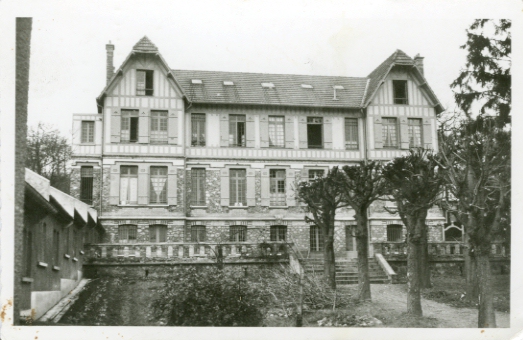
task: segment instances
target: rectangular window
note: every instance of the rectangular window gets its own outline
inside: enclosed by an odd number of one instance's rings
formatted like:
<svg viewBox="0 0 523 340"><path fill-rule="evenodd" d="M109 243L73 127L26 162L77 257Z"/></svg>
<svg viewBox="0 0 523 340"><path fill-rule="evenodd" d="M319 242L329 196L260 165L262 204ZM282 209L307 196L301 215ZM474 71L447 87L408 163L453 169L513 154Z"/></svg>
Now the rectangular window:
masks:
<svg viewBox="0 0 523 340"><path fill-rule="evenodd" d="M230 206L246 206L246 169L230 169Z"/></svg>
<svg viewBox="0 0 523 340"><path fill-rule="evenodd" d="M282 170L270 169L270 206L287 206L286 199L286 171Z"/></svg>
<svg viewBox="0 0 523 340"><path fill-rule="evenodd" d="M323 247L324 241L323 233L320 227L314 225L310 227L310 250L316 252L323 251Z"/></svg>
<svg viewBox="0 0 523 340"><path fill-rule="evenodd" d="M119 241L121 243L132 243L136 242L137 238L137 226L135 225L119 225L118 229Z"/></svg>
<svg viewBox="0 0 523 340"><path fill-rule="evenodd" d="M408 92L407 81L405 80L393 80L393 86L394 104L408 104Z"/></svg>
<svg viewBox="0 0 523 340"><path fill-rule="evenodd" d="M410 149L411 148L417 148L422 147L422 120L420 119L410 119L409 117L408 122L409 144Z"/></svg>
<svg viewBox="0 0 523 340"><path fill-rule="evenodd" d="M355 251L356 249L355 244L355 240L356 226L354 225L347 225L345 230L346 234L346 250L349 251Z"/></svg>
<svg viewBox="0 0 523 340"><path fill-rule="evenodd" d="M206 176L205 169L193 168L191 169L192 189L192 200L191 204L195 206L206 206L206 197L205 188Z"/></svg>
<svg viewBox="0 0 523 340"><path fill-rule="evenodd" d="M398 148L397 129L397 122L396 118L382 118L382 132L383 148Z"/></svg>
<svg viewBox="0 0 523 340"><path fill-rule="evenodd" d="M138 142L138 130L139 114L138 110L132 110L122 109L121 114L121 131L120 138L121 142Z"/></svg>
<svg viewBox="0 0 523 340"><path fill-rule="evenodd" d="M398 242L402 241L402 225L394 224L389 224L391 225L387 225L387 241L390 242Z"/></svg>
<svg viewBox="0 0 523 340"><path fill-rule="evenodd" d="M26 229L25 228L24 242L25 240L24 249L25 255L24 277L31 277L32 273L32 267L33 263L32 256L33 243L32 238L32 232Z"/></svg>
<svg viewBox="0 0 523 340"><path fill-rule="evenodd" d="M60 260L59 262L60 256L60 247L59 232L55 230L53 230L53 265L59 266Z"/></svg>
<svg viewBox="0 0 523 340"><path fill-rule="evenodd" d="M307 132L308 148L323 148L323 121L321 117L307 117Z"/></svg>
<svg viewBox="0 0 523 340"><path fill-rule="evenodd" d="M40 242L40 248L39 257L41 257L37 260L44 262L47 262L47 257L46 250L48 247L47 228L47 226L45 222L42 225L42 236Z"/></svg>
<svg viewBox="0 0 523 340"><path fill-rule="evenodd" d="M153 225L149 226L149 234L150 238L149 241L152 242L156 243L161 242L166 242L167 238L167 226L165 225Z"/></svg>
<svg viewBox="0 0 523 340"><path fill-rule="evenodd" d="M81 175L80 192L80 200L85 203L91 205L93 204L93 166L82 166L80 170Z"/></svg>
<svg viewBox="0 0 523 340"><path fill-rule="evenodd" d="M325 171L322 169L309 169L308 173L309 177L309 181L318 178L324 177L324 175Z"/></svg>
<svg viewBox="0 0 523 340"><path fill-rule="evenodd" d="M148 96L152 96L153 94L153 70L137 70L136 72L137 82L136 95L141 96L141 95Z"/></svg>
<svg viewBox="0 0 523 340"><path fill-rule="evenodd" d="M278 226L271 226L270 229L270 241L276 242L281 241L286 241L287 227L288 226L280 225Z"/></svg>
<svg viewBox="0 0 523 340"><path fill-rule="evenodd" d="M121 166L120 183L120 204L137 204L138 180L138 166Z"/></svg>
<svg viewBox="0 0 523 340"><path fill-rule="evenodd" d="M346 149L358 149L358 139L359 141L358 132L358 119L356 118L345 118L345 145Z"/></svg>
<svg viewBox="0 0 523 340"><path fill-rule="evenodd" d="M168 122L168 111L151 110L151 121L150 142L153 144L167 144L168 138L167 134Z"/></svg>
<svg viewBox="0 0 523 340"><path fill-rule="evenodd" d="M246 241L246 237L247 227L245 226L230 226L230 242L244 242Z"/></svg>
<svg viewBox="0 0 523 340"><path fill-rule="evenodd" d="M206 118L205 114L197 113L193 113L191 116L191 146L206 146Z"/></svg>
<svg viewBox="0 0 523 340"><path fill-rule="evenodd" d="M191 242L206 242L206 227L204 226L191 226Z"/></svg>
<svg viewBox="0 0 523 340"><path fill-rule="evenodd" d="M245 115L229 115L229 146L244 147L246 146L246 137L245 133L246 127L246 120Z"/></svg>
<svg viewBox="0 0 523 340"><path fill-rule="evenodd" d="M284 137L285 139L284 128L284 116L269 116L269 147L279 147L283 148L285 146L285 142Z"/></svg>
<svg viewBox="0 0 523 340"><path fill-rule="evenodd" d="M152 166L150 169L150 194L149 196L150 204L167 204L167 167L160 167Z"/></svg>
<svg viewBox="0 0 523 340"><path fill-rule="evenodd" d="M82 121L81 124L81 143L94 143L94 121Z"/></svg>

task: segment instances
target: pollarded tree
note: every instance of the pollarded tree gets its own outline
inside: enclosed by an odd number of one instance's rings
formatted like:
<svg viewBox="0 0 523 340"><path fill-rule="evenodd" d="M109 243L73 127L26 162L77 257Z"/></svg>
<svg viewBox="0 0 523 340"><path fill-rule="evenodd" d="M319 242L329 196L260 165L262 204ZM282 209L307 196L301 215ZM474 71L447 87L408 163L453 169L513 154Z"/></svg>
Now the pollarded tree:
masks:
<svg viewBox="0 0 523 340"><path fill-rule="evenodd" d="M334 250L334 225L336 209L347 206L343 199L343 193L342 189L343 177L337 166L332 169L330 169L325 177L319 177L309 181L303 181L298 184L297 189L297 198L307 205L307 210L312 214L313 218L306 216L304 220L308 223L312 222L322 230L324 241L324 275L330 287L336 289L335 257Z"/></svg>
<svg viewBox="0 0 523 340"><path fill-rule="evenodd" d="M384 166L383 175L388 185L388 194L392 196L396 202L398 212L407 229L407 285L408 289L407 302L407 313L422 316L420 297L420 277L423 252L423 244L426 237L426 218L428 211L436 202L439 198L442 180L437 171L437 158L430 151L418 150L410 150L408 155L396 158Z"/></svg>
<svg viewBox="0 0 523 340"><path fill-rule="evenodd" d="M490 283L490 256L492 241L497 237L505 237L510 226L510 157L511 148L510 139L510 132L499 126L497 117L485 117L479 116L474 119L470 119L441 138L442 175L445 180L447 187L457 200L457 208L460 219L465 224L465 228L469 250L477 272L475 278L478 283L478 297L479 303L478 328L496 327L492 290ZM475 282L468 282L469 287Z"/></svg>
<svg viewBox="0 0 523 340"><path fill-rule="evenodd" d="M355 230L356 245L358 258L358 300L371 300L370 281L368 263L368 218L367 211L371 204L381 196L385 194L386 184L382 176L382 166L376 162L360 162L358 165L346 166L342 168L344 176L343 186L344 200L355 212L354 216L357 222Z"/></svg>

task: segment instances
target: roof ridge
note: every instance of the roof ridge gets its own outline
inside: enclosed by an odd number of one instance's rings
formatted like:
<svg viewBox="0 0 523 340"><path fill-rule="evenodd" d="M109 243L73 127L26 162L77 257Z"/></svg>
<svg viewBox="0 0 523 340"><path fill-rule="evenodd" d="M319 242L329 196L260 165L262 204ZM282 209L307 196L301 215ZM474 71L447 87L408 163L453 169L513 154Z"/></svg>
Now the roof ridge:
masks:
<svg viewBox="0 0 523 340"><path fill-rule="evenodd" d="M133 51L148 52L158 52L158 49L156 45L145 35L133 46Z"/></svg>
<svg viewBox="0 0 523 340"><path fill-rule="evenodd" d="M311 77L322 77L350 79L368 79L368 76L354 77L356 76L337 76L321 75L299 74L294 73L290 74L282 73L274 73L254 72L232 71L226 71L204 70L199 70L177 69L170 69L174 72L178 71L187 72L198 72L221 73L241 74L264 75L275 75L288 76Z"/></svg>

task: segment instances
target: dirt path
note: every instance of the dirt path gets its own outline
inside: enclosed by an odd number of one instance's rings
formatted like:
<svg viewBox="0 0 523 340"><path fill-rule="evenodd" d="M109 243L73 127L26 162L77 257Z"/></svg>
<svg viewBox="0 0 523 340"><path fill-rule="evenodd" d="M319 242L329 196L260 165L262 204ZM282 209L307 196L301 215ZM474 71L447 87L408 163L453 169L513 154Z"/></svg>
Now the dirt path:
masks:
<svg viewBox="0 0 523 340"><path fill-rule="evenodd" d="M438 328L477 328L477 323L478 313L477 309L467 308L457 308L433 301L422 298L422 304L423 316L435 318L439 321ZM401 285L379 284L372 284L371 291L373 303L380 306L385 310L392 310L401 313L407 310L406 304L407 298L405 290ZM510 327L510 313L496 312L496 320L498 328L503 328Z"/></svg>

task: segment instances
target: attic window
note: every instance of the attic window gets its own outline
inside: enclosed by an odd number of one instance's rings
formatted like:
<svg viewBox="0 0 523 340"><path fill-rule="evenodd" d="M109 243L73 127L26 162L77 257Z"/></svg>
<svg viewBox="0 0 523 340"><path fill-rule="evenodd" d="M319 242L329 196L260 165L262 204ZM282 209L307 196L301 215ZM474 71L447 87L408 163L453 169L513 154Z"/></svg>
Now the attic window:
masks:
<svg viewBox="0 0 523 340"><path fill-rule="evenodd" d="M136 73L137 79L137 83L136 94L140 96L152 96L153 94L153 70L137 70Z"/></svg>
<svg viewBox="0 0 523 340"><path fill-rule="evenodd" d="M265 88L274 88L275 86L274 84L269 82L270 83L261 83L261 86Z"/></svg>
<svg viewBox="0 0 523 340"><path fill-rule="evenodd" d="M192 84L203 84L202 80L198 79L192 79Z"/></svg>
<svg viewBox="0 0 523 340"><path fill-rule="evenodd" d="M313 87L312 85L308 84L301 84L302 89L303 88L312 89Z"/></svg>
<svg viewBox="0 0 523 340"><path fill-rule="evenodd" d="M223 85L228 86L232 86L235 84L231 81L225 81L224 80Z"/></svg>
<svg viewBox="0 0 523 340"><path fill-rule="evenodd" d="M335 91L339 90L343 90L344 88L343 86L339 85L334 85L333 88L333 100L338 100L337 96L337 92Z"/></svg>

